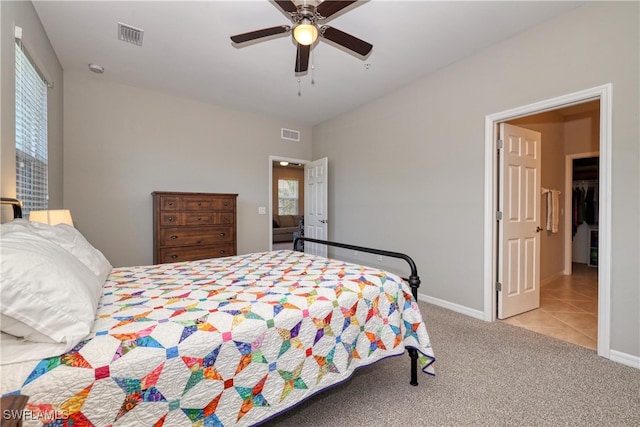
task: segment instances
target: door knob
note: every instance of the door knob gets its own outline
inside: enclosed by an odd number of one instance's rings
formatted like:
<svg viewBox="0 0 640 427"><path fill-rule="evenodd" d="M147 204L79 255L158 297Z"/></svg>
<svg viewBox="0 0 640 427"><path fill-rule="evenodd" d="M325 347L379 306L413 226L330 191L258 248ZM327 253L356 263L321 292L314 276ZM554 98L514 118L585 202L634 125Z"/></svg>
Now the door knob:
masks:
<svg viewBox="0 0 640 427"><path fill-rule="evenodd" d="M544 229L539 226L536 227L536 232L538 232L538 233Z"/></svg>
<svg viewBox="0 0 640 427"><path fill-rule="evenodd" d="M319 220L319 222L324 224L328 222L326 219L321 219L323 220Z"/></svg>

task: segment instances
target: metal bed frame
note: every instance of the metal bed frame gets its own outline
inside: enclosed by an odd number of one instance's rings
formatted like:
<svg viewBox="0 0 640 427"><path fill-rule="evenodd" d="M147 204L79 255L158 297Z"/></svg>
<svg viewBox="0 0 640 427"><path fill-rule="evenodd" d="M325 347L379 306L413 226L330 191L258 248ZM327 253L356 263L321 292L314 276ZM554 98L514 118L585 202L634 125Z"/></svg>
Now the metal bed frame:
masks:
<svg viewBox="0 0 640 427"><path fill-rule="evenodd" d="M417 302L418 296L418 288L421 282L417 272L417 268L415 263L412 258L407 255L402 253L370 248L347 244L304 237L296 237L292 248L298 252L304 246L300 243L307 242L314 243L346 249L363 252L405 260L409 264L411 272L409 278L403 278L410 286L413 297ZM407 349L411 362L411 376L410 385L414 386L418 386L417 375L417 371L418 353L416 349L410 348Z"/></svg>

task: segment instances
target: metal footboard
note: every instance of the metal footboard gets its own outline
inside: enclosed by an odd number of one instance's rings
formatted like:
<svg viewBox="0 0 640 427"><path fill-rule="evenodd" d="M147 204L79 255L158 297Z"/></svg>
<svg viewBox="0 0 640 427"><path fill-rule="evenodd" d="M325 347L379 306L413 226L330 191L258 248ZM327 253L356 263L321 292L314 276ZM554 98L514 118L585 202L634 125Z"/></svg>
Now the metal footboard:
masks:
<svg viewBox="0 0 640 427"><path fill-rule="evenodd" d="M403 278L410 286L413 297L417 302L418 296L418 289L421 282L417 272L417 268L415 263L412 258L407 255L402 253L383 250L347 244L304 237L297 237L294 241L293 249L297 251L303 241L320 244L351 250L363 252L405 260L409 264L411 272L409 278ZM417 371L418 353L416 349L409 348L407 350L411 360L411 378L410 383L413 387L418 385L417 376Z"/></svg>

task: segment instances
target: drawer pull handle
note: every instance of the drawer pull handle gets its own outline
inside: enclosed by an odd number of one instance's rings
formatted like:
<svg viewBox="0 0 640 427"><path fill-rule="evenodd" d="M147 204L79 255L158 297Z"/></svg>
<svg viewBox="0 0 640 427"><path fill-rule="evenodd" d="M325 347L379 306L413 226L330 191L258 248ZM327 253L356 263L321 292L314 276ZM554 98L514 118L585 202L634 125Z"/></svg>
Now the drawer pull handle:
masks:
<svg viewBox="0 0 640 427"><path fill-rule="evenodd" d="M174 254L175 255L171 255L171 258L174 259L178 258L178 255Z"/></svg>
<svg viewBox="0 0 640 427"><path fill-rule="evenodd" d="M219 236L221 237L223 237L227 234L225 233L220 233Z"/></svg>
<svg viewBox="0 0 640 427"><path fill-rule="evenodd" d="M174 239L178 239L178 236L177 235L173 235L172 234L171 239L176 240Z"/></svg>
<svg viewBox="0 0 640 427"><path fill-rule="evenodd" d="M220 252L220 254L224 254L227 252L224 250L220 250L219 254Z"/></svg>
<svg viewBox="0 0 640 427"><path fill-rule="evenodd" d="M222 205L226 207L230 205L228 204L230 203L226 202Z"/></svg>
<svg viewBox="0 0 640 427"><path fill-rule="evenodd" d="M169 202L168 204L169 206L173 206L173 202Z"/></svg>
<svg viewBox="0 0 640 427"><path fill-rule="evenodd" d="M202 202L198 202L198 206L201 206L202 204Z"/></svg>
<svg viewBox="0 0 640 427"><path fill-rule="evenodd" d="M201 221L203 219L200 217L198 217L198 221Z"/></svg>
<svg viewBox="0 0 640 427"><path fill-rule="evenodd" d="M224 216L223 218L225 221L229 220L229 217L228 216Z"/></svg>
<svg viewBox="0 0 640 427"><path fill-rule="evenodd" d="M168 217L168 221L171 222L173 222L174 218L172 217Z"/></svg>

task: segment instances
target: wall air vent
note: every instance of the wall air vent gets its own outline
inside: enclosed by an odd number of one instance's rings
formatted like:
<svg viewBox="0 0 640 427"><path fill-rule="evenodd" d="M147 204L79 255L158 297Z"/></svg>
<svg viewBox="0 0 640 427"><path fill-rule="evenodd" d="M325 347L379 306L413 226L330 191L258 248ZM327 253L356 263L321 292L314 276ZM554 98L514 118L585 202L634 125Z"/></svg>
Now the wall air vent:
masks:
<svg viewBox="0 0 640 427"><path fill-rule="evenodd" d="M281 137L282 139L294 141L299 142L300 140L300 133L299 131L283 128L281 130Z"/></svg>
<svg viewBox="0 0 640 427"><path fill-rule="evenodd" d="M135 45L142 46L144 30L137 28L131 26L120 22L118 22L118 39Z"/></svg>

